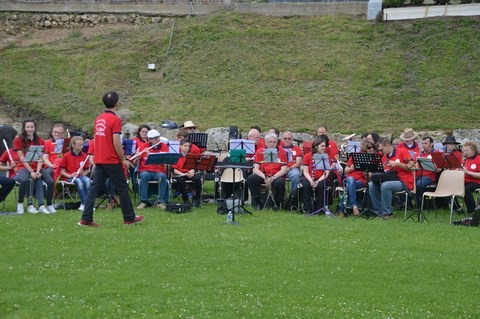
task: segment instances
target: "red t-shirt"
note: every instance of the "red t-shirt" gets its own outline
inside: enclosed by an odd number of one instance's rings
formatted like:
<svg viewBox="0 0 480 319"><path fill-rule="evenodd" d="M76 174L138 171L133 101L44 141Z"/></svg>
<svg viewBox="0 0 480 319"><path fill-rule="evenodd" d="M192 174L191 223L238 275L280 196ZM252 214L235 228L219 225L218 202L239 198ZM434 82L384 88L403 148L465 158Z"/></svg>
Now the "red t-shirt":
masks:
<svg viewBox="0 0 480 319"><path fill-rule="evenodd" d="M437 173L435 172L424 170L418 170L416 173L416 177L425 176L431 178L434 183L436 180ZM429 152L427 153L421 152L418 157L423 158L427 158L432 159L432 153L437 152L435 151L431 152Z"/></svg>
<svg viewBox="0 0 480 319"><path fill-rule="evenodd" d="M354 168L354 170L347 174L347 176L353 177L354 179L363 182L365 185L366 183L366 179L363 171L356 171ZM347 166L351 166L354 164L353 161L353 156L350 156L350 157L347 162Z"/></svg>
<svg viewBox="0 0 480 319"><path fill-rule="evenodd" d="M304 169L308 169L308 171L313 179L316 180L320 178L321 178L324 173L324 170L317 170L315 167L314 155L311 151L304 156L303 161ZM332 164L332 160L329 156L329 164Z"/></svg>
<svg viewBox="0 0 480 319"><path fill-rule="evenodd" d="M335 141L331 140L329 140L329 146L325 148L325 153L329 155L329 158L335 159L336 161L336 156L337 156L339 152L337 143Z"/></svg>
<svg viewBox="0 0 480 319"><path fill-rule="evenodd" d="M277 156L279 161L278 163L268 162L264 162L264 153L263 153L266 148L263 148L256 151L254 159L255 159L255 164L259 164L260 165L259 169L268 177L272 176L281 170L282 166L287 165L287 155L285 151L281 148L277 148Z"/></svg>
<svg viewBox="0 0 480 319"><path fill-rule="evenodd" d="M5 163L9 162L11 166L9 152L5 151L0 158L0 162ZM14 162L18 165L19 161L19 157L17 153L13 149L9 149L10 154ZM12 169L8 171L8 177L13 178L16 174L17 173L15 169Z"/></svg>
<svg viewBox="0 0 480 319"><path fill-rule="evenodd" d="M409 151L403 148L394 148L392 156L384 155L382 159L383 163L388 163L386 162L393 161L400 162L405 164L410 161L411 161L411 157ZM413 190L414 185L413 176L412 172L399 167L394 167L398 174L400 180L404 182L410 190Z"/></svg>
<svg viewBox="0 0 480 319"><path fill-rule="evenodd" d="M65 153L61 161L60 167L65 169L66 173L68 174L72 174L78 171L82 162L86 160L87 156L84 152L80 151L77 155L72 151ZM83 165L83 170L87 169L89 165L88 161ZM62 176L62 180L66 180L69 179L63 176Z"/></svg>
<svg viewBox="0 0 480 319"><path fill-rule="evenodd" d="M149 153L150 154L167 153L168 151L168 147L165 143L160 143L157 147L153 148L150 149L147 153L143 153L140 157L139 163L138 166L138 172L146 171L153 172L161 172L166 174L166 169L165 164L145 164L146 161L148 157L148 153ZM148 144L143 144L142 147L138 149L138 153L149 147L151 147L150 143L146 143Z"/></svg>
<svg viewBox="0 0 480 319"><path fill-rule="evenodd" d="M397 149L401 148L406 150L409 151L410 155L412 160L416 160L416 159L420 154L420 149L418 143L414 141L413 145L411 146L409 146L405 143L407 142L401 142L397 145Z"/></svg>
<svg viewBox="0 0 480 319"><path fill-rule="evenodd" d="M464 164L464 168L476 173L480 173L480 156L476 153L473 157L469 158L467 158ZM480 179L475 178L469 175L465 174L465 184L470 183L476 183L480 184Z"/></svg>
<svg viewBox="0 0 480 319"><path fill-rule="evenodd" d="M191 142L190 153L191 154L200 154L205 150L203 149L204 150L201 149L196 145L192 143Z"/></svg>
<svg viewBox="0 0 480 319"><path fill-rule="evenodd" d="M282 146L278 146L280 147L285 150L285 151L287 155L287 162L289 167L295 164L298 157L302 158L303 156L302 150L299 147L292 144L290 147Z"/></svg>
<svg viewBox="0 0 480 319"><path fill-rule="evenodd" d="M26 155L29 147L33 145L45 145L45 143L43 139L39 137L37 141L29 140L29 141L27 145L27 150L23 149L22 137L18 136L14 138L13 147L13 148L15 152L20 151L18 150L22 151L24 156ZM37 163L39 162L29 162L29 164L33 171L37 169ZM23 163L24 162L18 162L18 170L20 170L24 168L25 167Z"/></svg>
<svg viewBox="0 0 480 319"><path fill-rule="evenodd" d="M149 141L148 140L144 141L139 138L140 137L134 137L133 140L135 140L136 146L136 150L138 150L144 145L149 145Z"/></svg>
<svg viewBox="0 0 480 319"><path fill-rule="evenodd" d="M182 154L182 158L181 156L176 163L172 165L172 169L175 169L181 172L182 173L186 173L190 171L192 169L187 169L183 168L184 162L185 164L186 157L187 156Z"/></svg>
<svg viewBox="0 0 480 319"><path fill-rule="evenodd" d="M120 164L122 162L115 150L113 140L113 134L121 134L122 128L122 124L121 119L112 111L106 110L96 118L94 125L95 152L94 161L95 164Z"/></svg>

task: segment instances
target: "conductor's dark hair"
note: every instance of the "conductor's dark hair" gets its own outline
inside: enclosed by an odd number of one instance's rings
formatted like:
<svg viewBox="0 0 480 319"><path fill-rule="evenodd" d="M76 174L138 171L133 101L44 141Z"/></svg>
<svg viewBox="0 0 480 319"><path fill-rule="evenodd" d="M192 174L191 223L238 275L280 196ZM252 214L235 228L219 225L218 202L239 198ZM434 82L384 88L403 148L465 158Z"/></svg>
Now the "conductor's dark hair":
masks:
<svg viewBox="0 0 480 319"><path fill-rule="evenodd" d="M114 108L117 104L119 100L119 94L114 91L103 94L103 100L104 106L108 109Z"/></svg>

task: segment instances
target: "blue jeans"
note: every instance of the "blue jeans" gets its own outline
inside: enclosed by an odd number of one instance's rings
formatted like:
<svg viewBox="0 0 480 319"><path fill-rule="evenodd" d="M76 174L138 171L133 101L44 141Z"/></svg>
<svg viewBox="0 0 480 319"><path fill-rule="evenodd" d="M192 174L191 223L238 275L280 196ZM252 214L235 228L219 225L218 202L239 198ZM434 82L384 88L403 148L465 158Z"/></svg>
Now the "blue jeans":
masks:
<svg viewBox="0 0 480 319"><path fill-rule="evenodd" d="M362 181L356 180L351 176L348 176L345 181L346 183L346 188L348 196L348 204L353 207L353 206L357 206L358 208L358 203L356 197L356 191L366 186ZM345 211L343 195L339 206L339 211L345 212L343 211Z"/></svg>
<svg viewBox="0 0 480 319"><path fill-rule="evenodd" d="M373 206L373 211L378 214L385 215L389 215L393 213L392 201L393 193L398 192L404 190L404 184L400 181L388 181L380 184L371 182L369 184L369 193Z"/></svg>
<svg viewBox="0 0 480 319"><path fill-rule="evenodd" d="M301 177L299 168L292 168L287 174L288 179L289 177L290 183L290 194L294 193L293 192L297 187L300 182L300 179Z"/></svg>
<svg viewBox="0 0 480 319"><path fill-rule="evenodd" d="M140 180L139 189L140 201L146 203L148 199L148 181L159 181L160 185L159 186L159 194L156 194L160 197L160 202L168 203L168 185L167 178L166 174L161 172L141 171L138 177Z"/></svg>
<svg viewBox="0 0 480 319"><path fill-rule="evenodd" d="M433 180L429 177L425 176L419 176L421 177L416 177L416 204L418 208L421 204L422 198L427 186L433 184Z"/></svg>
<svg viewBox="0 0 480 319"><path fill-rule="evenodd" d="M87 176L82 176L84 175L80 176L77 176L77 178L75 178L74 183L76 185L77 191L80 197L81 201L82 204L85 205L87 196L90 189L91 183L91 179ZM70 182L74 179L72 178L71 178L67 180Z"/></svg>

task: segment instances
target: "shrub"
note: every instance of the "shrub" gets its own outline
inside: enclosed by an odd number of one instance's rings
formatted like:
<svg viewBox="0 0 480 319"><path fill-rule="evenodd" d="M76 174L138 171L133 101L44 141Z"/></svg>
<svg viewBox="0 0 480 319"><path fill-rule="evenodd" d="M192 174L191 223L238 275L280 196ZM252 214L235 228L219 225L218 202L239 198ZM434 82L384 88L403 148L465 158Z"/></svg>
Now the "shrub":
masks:
<svg viewBox="0 0 480 319"><path fill-rule="evenodd" d="M405 2L405 0L384 0L383 2L383 6L384 8L395 7L400 7L404 6Z"/></svg>

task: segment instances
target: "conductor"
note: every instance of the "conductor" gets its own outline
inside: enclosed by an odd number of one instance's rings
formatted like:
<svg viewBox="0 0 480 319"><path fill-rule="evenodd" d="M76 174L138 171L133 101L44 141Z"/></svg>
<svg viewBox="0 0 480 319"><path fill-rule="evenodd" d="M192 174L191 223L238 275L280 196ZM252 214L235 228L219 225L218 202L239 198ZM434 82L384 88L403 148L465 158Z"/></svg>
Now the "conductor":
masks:
<svg viewBox="0 0 480 319"><path fill-rule="evenodd" d="M95 167L92 184L87 197L84 211L78 225L96 227L101 226L93 221L93 212L95 199L103 188L107 179L110 178L120 199L120 204L125 225L129 225L139 223L144 219L144 215L135 216L132 202L129 196L128 185L125 180L122 164L127 167L131 164L124 157L122 144L120 138L122 127L121 119L115 113L118 107L119 97L117 93L112 91L103 95L103 102L106 108L103 113L98 116L94 123L95 149L96 149L94 159Z"/></svg>

